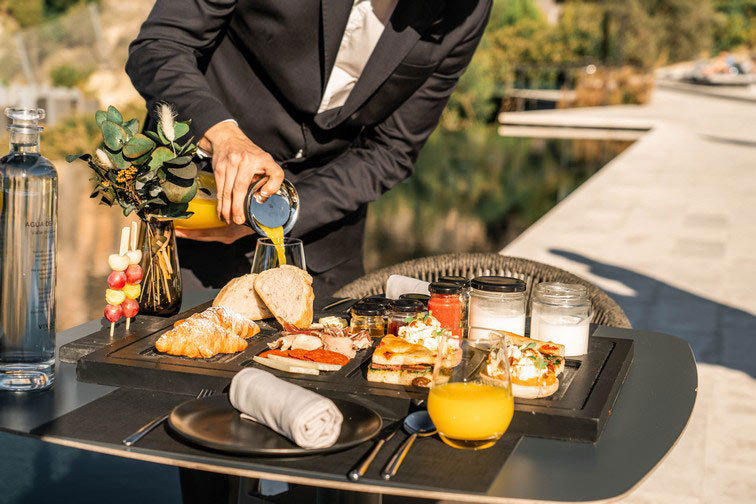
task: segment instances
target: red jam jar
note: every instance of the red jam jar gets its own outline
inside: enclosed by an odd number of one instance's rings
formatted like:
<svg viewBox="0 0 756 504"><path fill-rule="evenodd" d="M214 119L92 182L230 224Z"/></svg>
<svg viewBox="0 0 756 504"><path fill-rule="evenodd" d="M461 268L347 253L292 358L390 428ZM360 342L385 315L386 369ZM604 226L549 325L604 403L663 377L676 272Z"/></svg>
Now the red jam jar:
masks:
<svg viewBox="0 0 756 504"><path fill-rule="evenodd" d="M388 317L388 325L387 334L398 335L399 328L408 324L410 320L415 318L417 314L425 311L424 305L420 301L402 298L393 301L389 308Z"/></svg>
<svg viewBox="0 0 756 504"><path fill-rule="evenodd" d="M443 328L452 330L453 334L461 338L463 335L463 317L464 305L463 292L464 288L457 284L445 282L432 282L429 287L430 297L428 305L429 312L437 319Z"/></svg>

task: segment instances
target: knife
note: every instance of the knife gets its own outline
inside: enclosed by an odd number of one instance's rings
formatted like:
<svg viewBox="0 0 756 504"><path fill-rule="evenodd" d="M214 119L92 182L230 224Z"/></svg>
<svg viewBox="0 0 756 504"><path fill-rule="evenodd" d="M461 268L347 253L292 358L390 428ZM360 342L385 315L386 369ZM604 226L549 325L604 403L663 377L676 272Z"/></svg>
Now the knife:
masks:
<svg viewBox="0 0 756 504"><path fill-rule="evenodd" d="M347 302L352 300L353 299L348 297L346 298L341 298L336 301L329 304L322 308L320 311L327 311L339 305Z"/></svg>
<svg viewBox="0 0 756 504"><path fill-rule="evenodd" d="M364 455L348 474L348 478L353 481L357 481L364 475L371 464L384 444L391 440L403 422L399 421L387 426L382 429L377 441L371 451Z"/></svg>

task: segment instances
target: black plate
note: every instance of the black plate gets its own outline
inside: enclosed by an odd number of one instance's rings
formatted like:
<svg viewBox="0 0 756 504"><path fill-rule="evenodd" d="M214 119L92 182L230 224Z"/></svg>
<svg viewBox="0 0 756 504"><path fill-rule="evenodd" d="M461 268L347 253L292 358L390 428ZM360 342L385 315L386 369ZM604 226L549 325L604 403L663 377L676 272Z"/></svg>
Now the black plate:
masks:
<svg viewBox="0 0 756 504"><path fill-rule="evenodd" d="M344 418L340 435L335 444L329 448L313 449L302 448L265 426L249 420L242 420L239 413L230 403L226 394L187 401L177 406L172 412L168 420L170 427L182 436L198 445L224 452L270 456L295 456L334 452L346 449L371 439L382 429L382 418L372 409L346 400L332 399L341 412Z"/></svg>

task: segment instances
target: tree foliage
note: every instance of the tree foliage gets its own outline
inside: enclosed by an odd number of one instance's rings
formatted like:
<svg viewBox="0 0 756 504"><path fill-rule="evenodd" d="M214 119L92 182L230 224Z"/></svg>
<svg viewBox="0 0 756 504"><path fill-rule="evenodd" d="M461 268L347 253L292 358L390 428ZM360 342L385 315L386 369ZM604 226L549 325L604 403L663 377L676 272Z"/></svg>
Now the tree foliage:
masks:
<svg viewBox="0 0 756 504"><path fill-rule="evenodd" d="M558 88L562 86L566 69L580 67L590 63L612 67L634 67L639 74L650 72L657 65L696 58L709 51L756 43L756 0L666 0L608 0L601 2L565 1L557 25L548 24L533 0L494 0L491 18L479 47L467 71L462 77L444 115L443 124L452 128L464 121L489 121L496 111L498 98L510 87L543 88ZM626 70L622 70L621 81L630 82ZM623 97L623 102L632 101L629 95Z"/></svg>

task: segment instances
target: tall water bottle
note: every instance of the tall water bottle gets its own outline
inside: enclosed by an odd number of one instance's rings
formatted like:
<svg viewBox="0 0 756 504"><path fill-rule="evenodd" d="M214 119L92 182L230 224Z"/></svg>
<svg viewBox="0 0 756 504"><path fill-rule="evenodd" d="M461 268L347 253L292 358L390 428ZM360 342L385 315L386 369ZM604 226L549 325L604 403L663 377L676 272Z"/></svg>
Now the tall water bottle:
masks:
<svg viewBox="0 0 756 504"><path fill-rule="evenodd" d="M54 378L56 251L58 177L54 166L40 154L40 128L37 122L46 116L43 109L7 108L4 113L11 119L10 132L10 152L0 159L0 274L0 390L22 391L46 389L52 386Z"/></svg>

